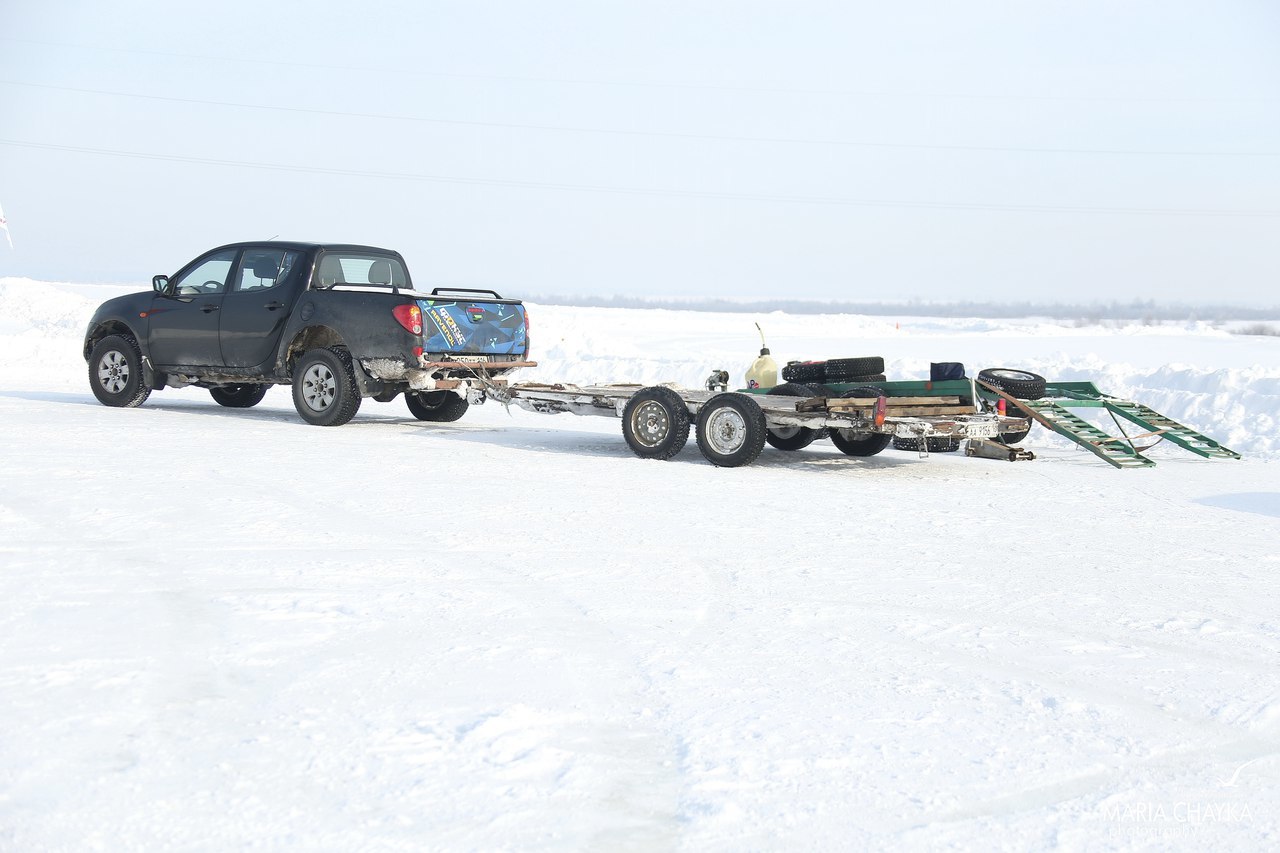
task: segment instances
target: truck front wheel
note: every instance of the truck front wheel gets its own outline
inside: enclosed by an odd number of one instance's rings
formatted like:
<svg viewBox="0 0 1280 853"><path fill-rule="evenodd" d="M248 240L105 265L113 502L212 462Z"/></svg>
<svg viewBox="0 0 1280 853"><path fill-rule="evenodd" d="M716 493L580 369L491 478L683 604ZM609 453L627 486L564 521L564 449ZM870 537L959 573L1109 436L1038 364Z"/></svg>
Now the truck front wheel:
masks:
<svg viewBox="0 0 1280 853"><path fill-rule="evenodd" d="M351 366L350 355L344 348L311 349L302 355L294 372L293 383L293 396L295 407L302 418L310 424L322 426L339 426L348 423L359 409L361 400Z"/></svg>
<svg viewBox="0 0 1280 853"><path fill-rule="evenodd" d="M96 398L105 405L113 407L136 407L146 400L151 391L142 383L141 357L135 339L121 335L111 335L104 338L93 347L89 360L88 369L91 388Z"/></svg>

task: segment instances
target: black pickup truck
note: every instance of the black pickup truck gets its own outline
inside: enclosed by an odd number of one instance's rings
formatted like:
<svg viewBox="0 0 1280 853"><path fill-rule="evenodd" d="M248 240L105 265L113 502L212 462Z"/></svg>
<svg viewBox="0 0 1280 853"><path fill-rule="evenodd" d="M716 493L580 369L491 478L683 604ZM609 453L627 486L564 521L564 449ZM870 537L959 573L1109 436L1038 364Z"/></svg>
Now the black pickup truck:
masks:
<svg viewBox="0 0 1280 853"><path fill-rule="evenodd" d="M350 421L366 396L387 403L403 392L411 414L424 421L452 421L462 416L471 401L483 401L483 386L515 368L529 366L528 316L522 303L485 290L437 288L428 293L415 290L399 252L366 246L269 241L226 245L203 254L172 275L155 275L152 291L118 297L101 304L90 322L83 345L91 387L98 400L109 407L138 407L154 389L194 385L208 388L215 401L224 406L243 409L258 404L272 384L292 384L295 407L305 421L332 427Z"/></svg>

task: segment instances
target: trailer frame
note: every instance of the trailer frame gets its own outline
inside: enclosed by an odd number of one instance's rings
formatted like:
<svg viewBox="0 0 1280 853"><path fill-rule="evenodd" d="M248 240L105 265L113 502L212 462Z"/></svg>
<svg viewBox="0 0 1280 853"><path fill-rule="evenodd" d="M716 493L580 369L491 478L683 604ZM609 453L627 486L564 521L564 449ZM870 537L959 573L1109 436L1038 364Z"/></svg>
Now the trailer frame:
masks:
<svg viewBox="0 0 1280 853"><path fill-rule="evenodd" d="M724 386L723 372L715 371L702 391L665 385L618 384L586 385L529 383L493 384L484 389L490 399L538 413L622 418L624 437L638 456L668 460L683 447L691 427L695 428L699 448L707 459L720 467L737 467L752 463L762 450L769 430L806 429L822 435L837 433L833 441L847 456L871 456L883 450L893 436L922 439L938 436L990 440L1028 427L1027 419L984 410L971 379L936 382L878 382L871 386L826 386L826 396L801 397L770 394L773 388L730 391Z"/></svg>

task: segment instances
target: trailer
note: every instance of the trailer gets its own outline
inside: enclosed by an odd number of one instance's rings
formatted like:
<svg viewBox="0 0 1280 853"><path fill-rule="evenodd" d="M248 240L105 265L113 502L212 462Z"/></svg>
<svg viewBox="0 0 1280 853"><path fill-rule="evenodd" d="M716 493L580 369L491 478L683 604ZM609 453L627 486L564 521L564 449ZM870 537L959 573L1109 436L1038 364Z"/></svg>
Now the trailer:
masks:
<svg viewBox="0 0 1280 853"><path fill-rule="evenodd" d="M565 413L621 418L624 441L641 458L670 459L685 446L692 428L700 451L707 460L720 467L739 467L756 461L766 443L783 450L797 450L825 436L847 456L870 457L885 449L894 436L918 440L923 448L929 438L994 439L1027 431L1028 419L984 407L973 380L916 383L881 382L874 385L831 385L819 389L789 383L772 388L728 391L726 372L714 371L703 390L682 389L667 385L612 384L583 386L539 383L488 384L485 394L503 404L545 414Z"/></svg>

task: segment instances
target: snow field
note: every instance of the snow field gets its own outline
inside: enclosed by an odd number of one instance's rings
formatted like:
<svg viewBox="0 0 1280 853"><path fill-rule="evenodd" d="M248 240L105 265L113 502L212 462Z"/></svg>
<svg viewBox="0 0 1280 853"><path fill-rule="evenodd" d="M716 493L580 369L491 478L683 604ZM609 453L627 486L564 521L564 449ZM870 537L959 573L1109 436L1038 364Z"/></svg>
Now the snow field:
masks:
<svg viewBox="0 0 1280 853"><path fill-rule="evenodd" d="M763 317L777 359L883 353L894 376L925 375L930 359L1027 368L1059 378L1088 378L1199 425L1249 457L1238 464L1158 451L1157 469L1122 472L1035 431L1031 464L895 453L851 461L824 442L795 455L767 449L754 467L716 470L691 446L669 463L635 459L613 419L542 416L489 404L451 425L419 424L402 405L366 402L352 424L331 430L303 425L283 387L251 411L222 410L200 389L157 392L138 410L105 409L88 392L79 338L97 297L9 279L0 288L10 325L1 328L0 626L0 849L893 849L1269 849L1280 835L1280 636L1274 435L1252 425L1278 412L1276 343L1192 328L1130 335L1033 327L1007 335L981 320L934 330L856 318ZM758 345L746 316L534 307L535 380L700 383L714 366L742 372Z"/></svg>

